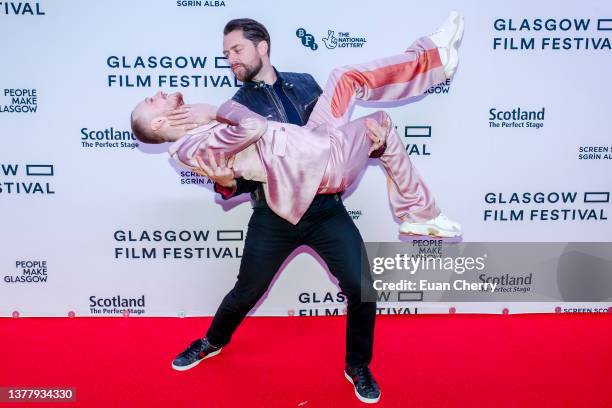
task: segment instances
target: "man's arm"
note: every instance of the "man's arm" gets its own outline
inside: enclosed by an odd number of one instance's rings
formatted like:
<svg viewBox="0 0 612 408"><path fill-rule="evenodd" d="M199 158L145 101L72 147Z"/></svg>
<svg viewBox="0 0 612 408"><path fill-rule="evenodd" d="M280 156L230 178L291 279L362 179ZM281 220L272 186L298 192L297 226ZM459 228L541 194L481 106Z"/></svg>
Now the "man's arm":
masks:
<svg viewBox="0 0 612 408"><path fill-rule="evenodd" d="M219 184L219 182L214 183L214 191L220 194L223 199L226 200L235 196L239 195L243 193L250 193L256 190L261 183L256 181L243 179L244 178L237 178L230 181L232 182L231 186L227 187L223 185Z"/></svg>
<svg viewBox="0 0 612 408"><path fill-rule="evenodd" d="M218 121L224 122L228 125L217 125L203 132L184 136L171 146L170 153L183 163L191 167L201 166L197 158L204 159L203 154L205 150L209 158L208 166L214 164L213 168L217 168L215 156L221 156L224 163L224 155L232 156L254 143L264 134L267 128L267 120L261 116L251 111L239 104L233 104L229 105L226 103L219 108L216 113Z"/></svg>
<svg viewBox="0 0 612 408"><path fill-rule="evenodd" d="M192 168L195 171L211 179L214 183L214 191L220 194L223 199L226 200L237 195L244 193L250 193L256 190L260 183L255 181L238 178L234 178L234 174L230 162L220 158L218 162L211 162L209 167L202 163L198 169ZM171 112L168 117L172 126L182 126L188 130L195 128L206 123L210 120L210 112L209 105L205 104L186 104ZM218 117L221 122L227 122L229 118Z"/></svg>

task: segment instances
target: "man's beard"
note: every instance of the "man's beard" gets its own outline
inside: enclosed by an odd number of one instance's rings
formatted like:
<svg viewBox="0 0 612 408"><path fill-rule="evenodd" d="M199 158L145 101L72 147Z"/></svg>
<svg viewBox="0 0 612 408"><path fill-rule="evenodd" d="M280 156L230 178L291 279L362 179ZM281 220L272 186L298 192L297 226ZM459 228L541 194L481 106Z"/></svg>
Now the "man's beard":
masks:
<svg viewBox="0 0 612 408"><path fill-rule="evenodd" d="M241 64L244 69L244 75L240 76L235 72L234 73L238 80L242 82L248 82L252 81L255 76L259 73L263 65L262 62L261 57L256 64L252 66L248 66L245 64Z"/></svg>

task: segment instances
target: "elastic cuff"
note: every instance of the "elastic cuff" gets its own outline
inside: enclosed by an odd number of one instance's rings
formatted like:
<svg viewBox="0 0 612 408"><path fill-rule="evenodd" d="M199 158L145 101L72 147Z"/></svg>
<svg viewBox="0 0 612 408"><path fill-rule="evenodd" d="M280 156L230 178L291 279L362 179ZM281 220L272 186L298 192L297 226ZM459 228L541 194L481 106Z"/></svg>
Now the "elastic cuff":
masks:
<svg viewBox="0 0 612 408"><path fill-rule="evenodd" d="M236 192L237 188L237 184L232 187L228 187L222 186L216 183L214 183L214 191L220 194L224 200L226 200L232 197L233 197Z"/></svg>
<svg viewBox="0 0 612 408"><path fill-rule="evenodd" d="M387 147L386 141L381 147L371 153L369 157L372 158L377 158L381 157L384 153Z"/></svg>

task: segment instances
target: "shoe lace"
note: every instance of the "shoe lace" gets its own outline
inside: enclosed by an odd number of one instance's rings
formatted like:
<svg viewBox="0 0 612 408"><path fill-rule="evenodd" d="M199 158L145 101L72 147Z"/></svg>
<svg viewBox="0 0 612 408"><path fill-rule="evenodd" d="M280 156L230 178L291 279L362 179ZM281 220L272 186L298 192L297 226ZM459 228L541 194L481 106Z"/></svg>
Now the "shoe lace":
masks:
<svg viewBox="0 0 612 408"><path fill-rule="evenodd" d="M180 355L188 359L192 359L201 351L203 344L204 343L200 340L195 340L197 341L192 342L190 346L184 351Z"/></svg>
<svg viewBox="0 0 612 408"><path fill-rule="evenodd" d="M358 381L366 391L371 391L375 389L375 381L369 367L365 366L364 367L360 367L356 369L356 374L358 378Z"/></svg>

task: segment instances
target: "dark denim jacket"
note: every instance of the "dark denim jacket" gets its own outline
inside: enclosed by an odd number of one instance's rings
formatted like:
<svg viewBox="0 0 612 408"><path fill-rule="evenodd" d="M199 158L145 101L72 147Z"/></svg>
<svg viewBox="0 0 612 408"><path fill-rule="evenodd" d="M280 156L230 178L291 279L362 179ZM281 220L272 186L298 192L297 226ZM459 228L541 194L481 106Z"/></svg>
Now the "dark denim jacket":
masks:
<svg viewBox="0 0 612 408"><path fill-rule="evenodd" d="M271 120L279 122L289 122L281 102L270 85L268 85L263 82L247 82L238 90L232 99L247 107L251 110ZM282 86L283 90L296 109L302 121L294 124L300 126L305 125L322 90L310 74L286 73L282 73L276 72Z"/></svg>
<svg viewBox="0 0 612 408"><path fill-rule="evenodd" d="M305 125L322 91L318 84L310 74L280 72L276 71L277 76L281 82L283 90L296 109L301 119L301 123L293 123L300 126ZM260 82L245 82L232 99L247 107L251 110L271 120L279 122L289 122L280 100L270 85ZM237 191L228 194L228 190L215 184L215 191L219 192L226 199L250 191L254 200L263 200L262 190L259 182L237 178Z"/></svg>
<svg viewBox="0 0 612 408"><path fill-rule="evenodd" d="M282 87L289 100L293 103L301 119L301 123L293 123L297 125L302 126L306 124L322 90L310 74L281 72L275 70L278 78L282 83ZM271 86L261 82L245 82L232 99L270 120L281 122L288 122L282 103ZM236 178L237 186L235 191L231 189L220 186L215 183L214 188L223 198L227 199L246 192L250 192L253 200L258 201L265 200L260 182ZM386 148L386 144L379 149L372 153L369 157L380 157Z"/></svg>

